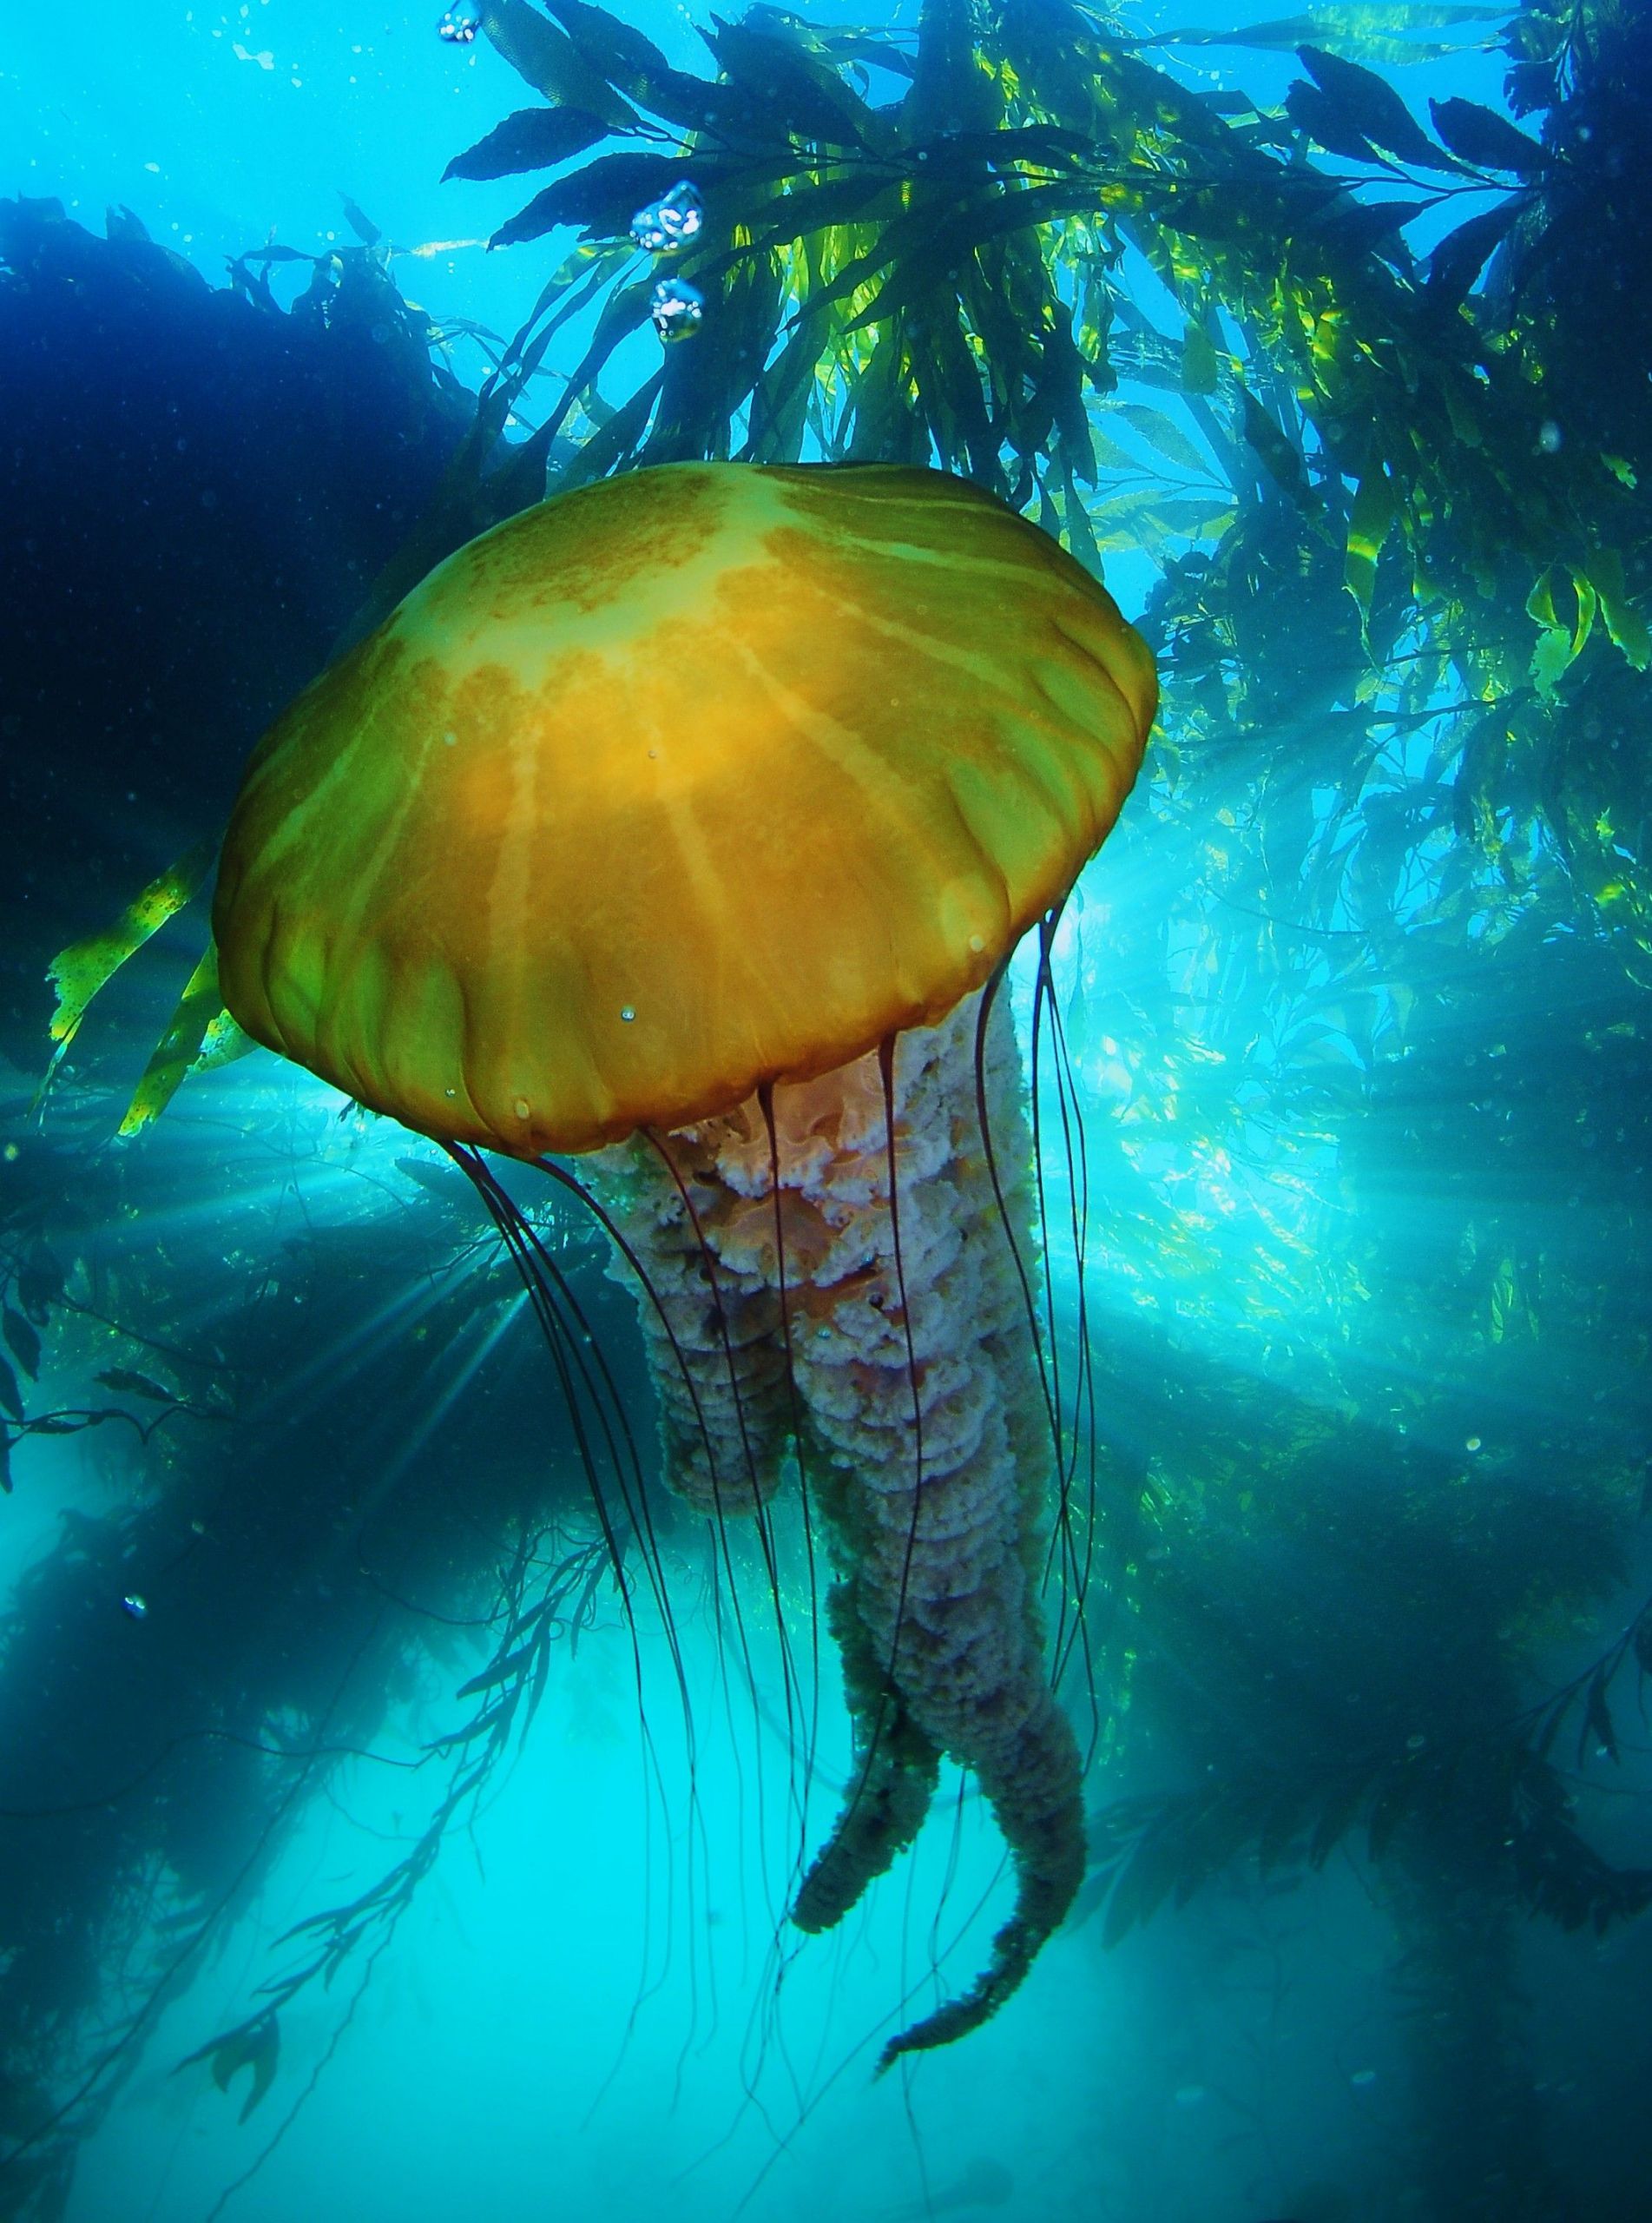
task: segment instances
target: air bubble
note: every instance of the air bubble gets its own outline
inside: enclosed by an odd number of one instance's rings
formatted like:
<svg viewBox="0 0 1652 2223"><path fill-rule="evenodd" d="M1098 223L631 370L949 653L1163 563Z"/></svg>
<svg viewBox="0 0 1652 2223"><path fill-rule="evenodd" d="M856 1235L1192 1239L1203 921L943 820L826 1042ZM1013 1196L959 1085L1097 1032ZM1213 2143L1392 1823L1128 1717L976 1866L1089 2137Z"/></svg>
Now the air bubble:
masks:
<svg viewBox="0 0 1652 2223"><path fill-rule="evenodd" d="M657 283L649 299L649 314L660 340L668 345L695 336L704 314L704 296L694 287L680 280L669 280Z"/></svg>
<svg viewBox="0 0 1652 2223"><path fill-rule="evenodd" d="M635 1018L635 1012L633 1006L627 1006L622 1007L619 1015L622 1021L628 1024L633 1022Z"/></svg>
<svg viewBox="0 0 1652 2223"><path fill-rule="evenodd" d="M514 1108L515 1114L517 1118L525 1120L529 1117L530 1108L528 1100L519 1098L515 1100Z"/></svg>
<svg viewBox="0 0 1652 2223"><path fill-rule="evenodd" d="M664 196L638 211L630 224L630 236L640 248L653 254L675 254L694 244L703 228L704 209L699 195L690 181L680 181Z"/></svg>
<svg viewBox="0 0 1652 2223"><path fill-rule="evenodd" d="M456 0L456 4L450 7L443 13L437 24L438 36L447 43L473 44L481 23L482 10L477 0Z"/></svg>

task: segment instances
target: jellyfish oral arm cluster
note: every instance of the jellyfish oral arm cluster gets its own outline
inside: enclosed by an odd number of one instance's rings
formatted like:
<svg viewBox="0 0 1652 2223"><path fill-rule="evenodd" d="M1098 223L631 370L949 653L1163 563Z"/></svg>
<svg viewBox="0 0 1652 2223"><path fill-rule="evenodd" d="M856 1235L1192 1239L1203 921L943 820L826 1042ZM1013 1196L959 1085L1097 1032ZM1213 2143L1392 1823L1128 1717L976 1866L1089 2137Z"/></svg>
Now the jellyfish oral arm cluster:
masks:
<svg viewBox="0 0 1652 2223"><path fill-rule="evenodd" d="M800 1877L791 1911L804 1931L831 1929L920 1830L944 1756L974 1771L1010 1850L1016 1902L974 1986L890 2042L883 2061L961 2036L997 2009L1069 1909L1084 1869L1078 1750L1051 1683L1039 1596L1059 1466L1030 1296L1032 1159L1016 1042L997 983L1019 937L1060 903L1109 829L1139 768L1156 698L1151 658L1100 585L1046 536L989 493L939 473L897 468L681 465L630 473L551 499L462 548L290 708L253 756L225 842L214 916L225 1001L247 1032L470 1162L478 1144L529 1161L568 1154L642 1284L670 1482L717 1524L754 1514L794 1468L833 1569L826 1618L839 1644L857 1758L844 1811Z"/></svg>
<svg viewBox="0 0 1652 2223"><path fill-rule="evenodd" d="M604 1151L587 1171L603 1208L623 1229L655 1301L644 1308L666 1418L668 1479L688 1500L721 1519L756 1508L780 1484L794 1430L834 1571L827 1619L840 1653L857 1763L843 1811L795 1894L792 1920L813 1933L839 1923L922 1827L944 1755L974 1771L1011 1852L1017 1901L975 1987L891 2042L882 2059L951 2041L989 2017L1067 1911L1084 1871L1079 1753L1049 1680L1037 1586L1051 1514L1055 1455L1023 1277L1031 1256L1031 1149L1008 1003L977 991L944 1019L836 1071L668 1137Z"/></svg>

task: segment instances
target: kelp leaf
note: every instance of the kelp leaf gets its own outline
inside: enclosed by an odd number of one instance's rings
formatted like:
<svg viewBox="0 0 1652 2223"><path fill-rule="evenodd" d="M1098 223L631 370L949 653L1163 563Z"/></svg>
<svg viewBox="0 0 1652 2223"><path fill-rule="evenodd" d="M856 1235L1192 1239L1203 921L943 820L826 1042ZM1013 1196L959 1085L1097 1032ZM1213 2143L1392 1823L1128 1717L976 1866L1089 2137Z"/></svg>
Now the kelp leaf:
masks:
<svg viewBox="0 0 1652 2223"><path fill-rule="evenodd" d="M1598 598L1600 613L1609 637L1635 670L1644 670L1652 661L1652 636L1646 619L1628 597L1621 555L1614 549L1600 549L1590 553L1583 571Z"/></svg>
<svg viewBox="0 0 1652 2223"><path fill-rule="evenodd" d="M37 1379L42 1352L41 1339L36 1330L25 1316L10 1305L3 1308L3 1335L5 1342L30 1381Z"/></svg>
<svg viewBox="0 0 1652 2223"><path fill-rule="evenodd" d="M1202 326L1190 321L1183 336L1181 379L1183 392L1194 395L1208 395L1217 391L1220 360L1214 342Z"/></svg>
<svg viewBox="0 0 1652 2223"><path fill-rule="evenodd" d="M215 2088L227 2094L232 2079L244 2068L251 2070L250 2088L237 2120L243 2126L273 2085L279 2061L280 2047L279 2024L273 2013L217 2042L211 2049L211 2072Z"/></svg>
<svg viewBox="0 0 1652 2223"><path fill-rule="evenodd" d="M670 73L671 66L663 52L643 32L589 0L546 0L550 12L562 23L584 59L612 84L622 85L627 79Z"/></svg>
<svg viewBox="0 0 1652 2223"><path fill-rule="evenodd" d="M1515 195L1476 215L1449 234L1434 247L1428 261L1425 298L1430 304L1452 309L1461 304L1487 261L1507 233L1525 203Z"/></svg>
<svg viewBox="0 0 1652 2223"><path fill-rule="evenodd" d="M152 935L194 897L213 861L216 844L210 841L197 844L145 887L110 929L70 946L53 958L46 973L57 998L49 1030L60 1056L80 1026L87 1007L105 984Z"/></svg>
<svg viewBox="0 0 1652 2223"><path fill-rule="evenodd" d="M201 1047L188 1070L192 1073L213 1071L230 1064L261 1046L245 1032L227 1010L222 1007L208 1019L202 1035Z"/></svg>
<svg viewBox="0 0 1652 2223"><path fill-rule="evenodd" d="M1430 99L1430 110L1438 135L1447 148L1464 161L1478 168L1530 175L1548 165L1550 158L1546 149L1499 113L1459 96L1441 102Z"/></svg>
<svg viewBox="0 0 1652 2223"><path fill-rule="evenodd" d="M340 192L339 198L346 220L365 246L371 247L377 246L384 236L383 232L349 195Z"/></svg>
<svg viewBox="0 0 1652 2223"><path fill-rule="evenodd" d="M601 118L578 108L535 108L512 113L481 140L448 162L442 179L489 180L552 166L582 152L608 135L609 128Z"/></svg>
<svg viewBox="0 0 1652 2223"><path fill-rule="evenodd" d="M1284 104L1288 119L1320 148L1347 159L1374 164L1379 160L1375 148L1334 98L1313 84L1297 80L1288 88Z"/></svg>
<svg viewBox="0 0 1652 2223"><path fill-rule="evenodd" d="M944 219L940 228L922 247L898 257L888 249L892 223L880 242L877 261L897 260L897 267L875 299L842 328L846 334L880 321L933 287L954 285L964 265L981 247L1008 232L1016 232L1058 221L1074 212L1078 188L1048 185L995 196ZM810 310L826 296L811 295Z"/></svg>
<svg viewBox="0 0 1652 2223"><path fill-rule="evenodd" d="M565 25L575 51L596 80L614 87L635 105L684 129L771 145L787 136L782 119L738 86L710 82L672 68L662 51L638 29L588 0L546 0L551 12ZM602 113L593 102L573 102Z"/></svg>
<svg viewBox="0 0 1652 2223"><path fill-rule="evenodd" d="M115 1368L100 1371L95 1377L100 1383L118 1394L138 1396L148 1401L170 1406L180 1402L174 1394L147 1375L132 1369Z"/></svg>
<svg viewBox="0 0 1652 2223"><path fill-rule="evenodd" d="M1352 201L1329 209L1317 228L1320 234L1345 252L1362 254L1374 252L1409 261L1409 251L1399 241L1405 227L1429 210L1428 202L1385 201Z"/></svg>
<svg viewBox="0 0 1652 2223"><path fill-rule="evenodd" d="M1123 419L1138 434L1168 460L1181 468L1202 476L1209 474L1209 460L1186 432L1162 412L1146 405L1125 403L1110 413Z"/></svg>
<svg viewBox="0 0 1652 2223"><path fill-rule="evenodd" d="M523 1672L533 1654L535 1646L530 1641L465 1682L455 1693L456 1699L461 1699L492 1688Z"/></svg>
<svg viewBox="0 0 1652 2223"><path fill-rule="evenodd" d="M487 0L483 27L497 51L523 79L551 102L579 109L600 116L612 128L623 130L637 125L636 113L585 57L568 36L523 0Z"/></svg>
<svg viewBox="0 0 1652 2223"><path fill-rule="evenodd" d="M1578 1758L1581 1763L1591 1738L1604 1754L1616 1763L1619 1758L1618 1743L1607 1698L1608 1672L1604 1665L1597 1668L1588 1689L1578 1745Z"/></svg>
<svg viewBox="0 0 1652 2223"><path fill-rule="evenodd" d="M559 225L577 224L594 238L619 239L626 233L635 212L685 179L704 195L729 179L742 175L742 166L728 162L626 151L602 155L546 187L491 236L490 247L517 245L538 238Z"/></svg>
<svg viewBox="0 0 1652 2223"><path fill-rule="evenodd" d="M1168 538L1211 538L1219 536L1232 521L1235 506L1232 495L1214 493L1208 498L1160 498L1150 492L1118 497L1082 511L1095 547L1101 551L1116 551ZM1070 514L1069 524L1076 524L1076 518Z"/></svg>
<svg viewBox="0 0 1652 2223"><path fill-rule="evenodd" d="M201 1047L207 1026L222 1009L215 943L210 940L184 987L169 1025L152 1055L117 1130L117 1136L127 1139L153 1124L169 1102Z"/></svg>
<svg viewBox="0 0 1652 2223"><path fill-rule="evenodd" d="M1234 45L1261 51L1295 50L1306 43L1345 56L1381 63L1403 65L1431 60L1462 49L1461 44L1412 41L1392 35L1412 29L1443 30L1466 23L1503 22L1509 13L1506 6L1480 4L1434 7L1424 0L1364 0L1364 3L1335 8L1228 30L1189 27L1168 31L1135 42L1142 47L1164 44Z"/></svg>
<svg viewBox="0 0 1652 2223"><path fill-rule="evenodd" d="M1540 697L1552 701L1560 680L1585 647L1601 598L1585 572L1578 569L1570 571L1575 597L1575 618L1570 621L1559 613L1554 597L1554 570L1552 565L1539 577L1527 599L1526 611L1542 629L1530 660L1530 675Z"/></svg>
<svg viewBox="0 0 1652 2223"><path fill-rule="evenodd" d="M1430 142L1396 89L1377 72L1310 43L1298 49L1298 56L1325 96L1364 138L1376 147L1415 164L1456 172L1459 165Z"/></svg>
<svg viewBox="0 0 1652 2223"><path fill-rule="evenodd" d="M1345 556L1344 583L1360 610L1362 623L1369 623L1379 553L1398 513L1397 489L1380 465L1361 480L1351 505Z"/></svg>
<svg viewBox="0 0 1652 2223"><path fill-rule="evenodd" d="M877 128L871 109L830 69L815 62L792 44L744 23L732 23L713 16L714 31L700 31L725 76L760 109L773 115L788 134L823 145L864 147Z"/></svg>
<svg viewBox="0 0 1652 2223"><path fill-rule="evenodd" d="M1243 436L1281 490L1303 508L1313 506L1314 499L1296 448L1247 387L1240 388Z"/></svg>
<svg viewBox="0 0 1652 2223"><path fill-rule="evenodd" d="M36 1246L17 1276L16 1291L18 1303L26 1316L36 1326L44 1326L49 1319L50 1304L62 1299L65 1292L67 1276L58 1259L43 1244Z"/></svg>
<svg viewBox="0 0 1652 2223"><path fill-rule="evenodd" d="M759 252L858 218L872 221L892 217L900 208L900 181L874 175L834 178L820 184L803 186L763 205L760 216L754 214L751 224L752 250Z"/></svg>

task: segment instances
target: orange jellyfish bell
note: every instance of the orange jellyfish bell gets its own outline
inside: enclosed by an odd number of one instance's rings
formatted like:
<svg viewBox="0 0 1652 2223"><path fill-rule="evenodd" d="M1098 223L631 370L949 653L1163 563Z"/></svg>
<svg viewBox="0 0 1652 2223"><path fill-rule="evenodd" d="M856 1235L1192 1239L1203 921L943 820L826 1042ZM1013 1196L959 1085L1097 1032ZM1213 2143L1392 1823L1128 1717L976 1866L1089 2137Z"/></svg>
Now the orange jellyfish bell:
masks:
<svg viewBox="0 0 1652 2223"><path fill-rule="evenodd" d="M842 1659L854 1759L843 1810L792 1894L800 1929L833 1928L918 1833L945 1757L973 1771L1009 1850L1017 1901L973 1986L887 2042L882 2061L952 2042L996 2013L1068 1912L1085 1871L1082 1758L1050 1671L1039 1591L1064 1454L1030 1296L1035 1162L1014 1029L993 981L1021 933L1061 901L1110 828L1138 769L1156 696L1150 657L1104 590L1050 538L980 488L925 470L678 465L598 483L523 513L458 551L291 708L255 755L226 837L214 920L225 1000L243 1028L376 1109L455 1148L510 1237L504 1197L466 1144L528 1157L585 1151L587 1192L639 1276L668 1481L716 1522L762 1511L789 1461L809 1468L809 1504L835 1573L825 1613ZM531 1279L535 1243L511 1246Z"/></svg>
<svg viewBox="0 0 1652 2223"><path fill-rule="evenodd" d="M740 1102L759 1084L819 1075L946 1011L986 979L1031 921L1062 898L1109 828L1138 768L1155 698L1151 659L1104 590L1049 537L980 488L928 470L683 464L605 479L521 513L457 551L287 710L253 757L225 841L214 919L226 1003L247 1032L411 1129L523 1157L590 1149L648 1126L669 1129Z"/></svg>

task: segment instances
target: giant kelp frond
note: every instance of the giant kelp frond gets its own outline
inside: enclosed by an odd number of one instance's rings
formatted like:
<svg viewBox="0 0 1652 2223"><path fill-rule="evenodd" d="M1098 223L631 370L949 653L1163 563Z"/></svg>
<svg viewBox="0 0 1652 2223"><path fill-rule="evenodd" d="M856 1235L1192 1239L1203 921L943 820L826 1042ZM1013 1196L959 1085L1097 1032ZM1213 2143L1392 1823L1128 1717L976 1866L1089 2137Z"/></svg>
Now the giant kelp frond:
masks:
<svg viewBox="0 0 1652 2223"><path fill-rule="evenodd" d="M1091 1823L1092 1870L1083 1905L1102 1911L1102 1937L1110 1946L1167 1903L1183 1904L1210 1881L1247 1861L1262 1875L1322 1866L1350 1837L1379 1863L1411 1831L1426 1831L1473 1811L1485 1844L1502 1847L1508 1888L1533 1912L1570 1931L1589 1927L1597 1935L1652 1908L1652 1867L1617 1866L1599 1854L1571 1817L1577 1803L1550 1751L1567 1726L1576 1733L1576 1761L1618 1756L1609 1692L1621 1671L1630 1666L1642 1692L1652 1672L1652 1601L1647 1601L1616 1641L1554 1697L1521 1718L1435 1739L1417 1730L1397 1749L1324 1753L1317 1771L1260 1755L1254 1770L1241 1763L1201 1790L1122 1798L1098 1812Z"/></svg>

